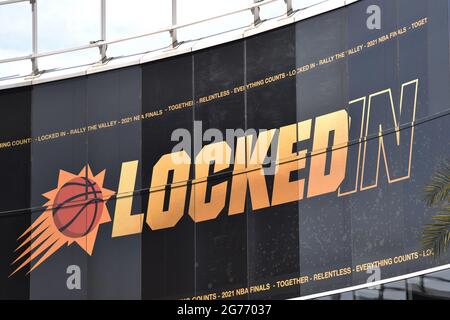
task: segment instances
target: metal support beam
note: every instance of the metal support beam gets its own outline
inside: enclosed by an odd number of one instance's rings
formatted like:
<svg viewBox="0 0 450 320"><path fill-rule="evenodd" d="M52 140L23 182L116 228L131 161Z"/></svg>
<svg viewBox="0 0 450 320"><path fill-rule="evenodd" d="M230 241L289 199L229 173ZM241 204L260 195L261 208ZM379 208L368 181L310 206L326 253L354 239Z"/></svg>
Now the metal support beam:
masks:
<svg viewBox="0 0 450 320"><path fill-rule="evenodd" d="M37 18L38 20L37 8L37 4L36 0L30 0L31 7L32 13L32 55L31 59L32 67L32 75L37 75L39 72L38 65L38 61L36 56L38 53L38 25Z"/></svg>
<svg viewBox="0 0 450 320"><path fill-rule="evenodd" d="M100 12L101 16L100 24L101 36L101 41L106 41L106 0L100 0L101 2L101 8ZM105 62L107 58L106 54L107 48L107 44L104 44L99 47L100 51L101 59L102 62Z"/></svg>
<svg viewBox="0 0 450 320"><path fill-rule="evenodd" d="M172 0L172 24L173 26L177 25L177 0ZM173 29L170 31L170 35L172 40L172 47L176 47L178 44L177 29Z"/></svg>
<svg viewBox="0 0 450 320"><path fill-rule="evenodd" d="M292 0L284 0L286 4L286 14L289 15L293 12L293 9Z"/></svg>
<svg viewBox="0 0 450 320"><path fill-rule="evenodd" d="M258 25L261 21L260 16L260 8L258 5L251 10L254 18L254 25ZM261 0L254 0L254 4L255 3L261 2Z"/></svg>

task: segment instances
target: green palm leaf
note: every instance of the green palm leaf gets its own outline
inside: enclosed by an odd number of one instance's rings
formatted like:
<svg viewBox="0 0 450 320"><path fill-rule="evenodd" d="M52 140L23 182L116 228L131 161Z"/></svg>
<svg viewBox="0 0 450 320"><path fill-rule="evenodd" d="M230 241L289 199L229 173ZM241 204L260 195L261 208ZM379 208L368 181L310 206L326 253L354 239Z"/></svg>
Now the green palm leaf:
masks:
<svg viewBox="0 0 450 320"><path fill-rule="evenodd" d="M450 161L446 160L440 165L432 177L431 180L424 190L424 200L428 206L439 208L436 215L432 217L433 223L425 226L422 236L422 246L425 248L433 248L435 256L438 256L449 248L450 242L450 206L448 202L449 198L450 184Z"/></svg>
<svg viewBox="0 0 450 320"><path fill-rule="evenodd" d="M438 168L434 174L431 180L424 190L424 199L428 206L433 206L447 199L449 194L450 188L450 161L446 160Z"/></svg>

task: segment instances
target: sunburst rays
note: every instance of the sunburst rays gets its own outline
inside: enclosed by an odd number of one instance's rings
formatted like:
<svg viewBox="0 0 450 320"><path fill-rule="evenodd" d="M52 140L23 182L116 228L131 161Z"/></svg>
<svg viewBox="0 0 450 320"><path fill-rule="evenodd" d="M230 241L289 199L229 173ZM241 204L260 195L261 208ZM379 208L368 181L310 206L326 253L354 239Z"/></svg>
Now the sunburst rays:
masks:
<svg viewBox="0 0 450 320"><path fill-rule="evenodd" d="M10 275L11 276L31 263L28 274L41 264L64 245L68 246L75 242L88 254L92 255L93 250L99 227L103 223L110 222L111 218L106 205L106 201L112 197L115 193L114 191L104 188L103 185L106 171L104 170L94 176L89 166L86 166L76 175L60 169L57 188L42 195L49 200L44 204L45 210L31 225L27 230L21 234L17 240L20 242L15 251L19 254L17 258L10 265L18 265ZM103 207L102 213L98 224L92 228L90 232L84 236L79 238L72 238L65 235L59 231L54 222L52 212L58 192L66 183L75 178L80 177L85 177L87 173L87 179L94 181L101 191L102 199L100 203ZM72 203L68 205L83 205Z"/></svg>

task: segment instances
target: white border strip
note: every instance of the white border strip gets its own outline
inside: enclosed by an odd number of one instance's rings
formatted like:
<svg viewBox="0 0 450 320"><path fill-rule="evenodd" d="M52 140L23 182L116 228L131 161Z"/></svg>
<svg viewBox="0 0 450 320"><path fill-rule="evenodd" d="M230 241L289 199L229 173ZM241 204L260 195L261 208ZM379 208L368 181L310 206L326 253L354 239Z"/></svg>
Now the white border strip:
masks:
<svg viewBox="0 0 450 320"><path fill-rule="evenodd" d="M368 283L334 290L319 293L290 299L288 300L307 300L343 293L356 290L365 289L369 287L372 287L388 283L407 279L412 278L426 274L432 273L448 269L450 269L450 263L445 265L441 266L423 270L403 275L382 280Z"/></svg>

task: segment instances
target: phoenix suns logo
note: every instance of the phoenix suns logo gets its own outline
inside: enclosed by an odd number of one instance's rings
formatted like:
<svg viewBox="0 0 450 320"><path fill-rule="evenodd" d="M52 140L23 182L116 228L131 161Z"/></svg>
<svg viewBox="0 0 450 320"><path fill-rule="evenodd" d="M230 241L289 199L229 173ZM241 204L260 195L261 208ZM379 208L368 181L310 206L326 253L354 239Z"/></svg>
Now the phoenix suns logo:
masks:
<svg viewBox="0 0 450 320"><path fill-rule="evenodd" d="M19 255L12 264L17 266L11 275L12 275L32 262L29 273L37 267L63 246L77 243L88 255L92 254L99 226L104 223L112 221L105 202L116 193L103 187L106 170L94 175L88 165L76 175L66 171L60 170L56 188L42 195L49 200L43 205L47 208L18 239L20 243L15 252L21 251Z"/></svg>

